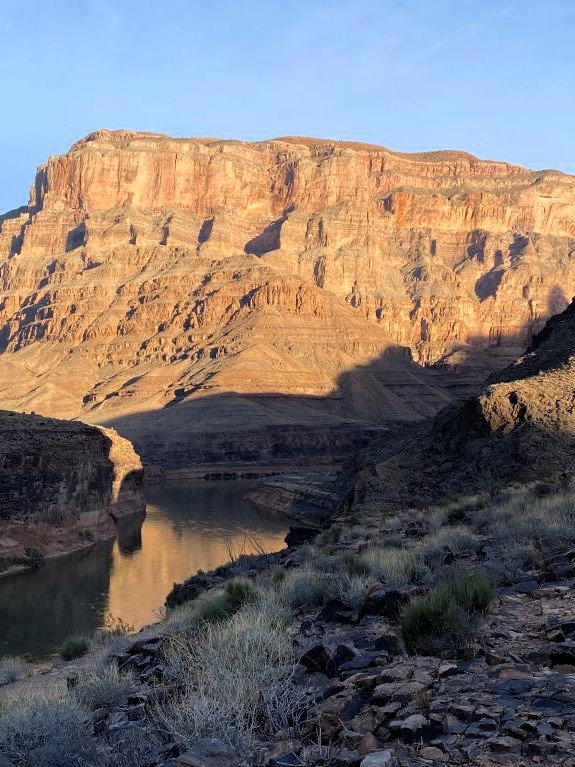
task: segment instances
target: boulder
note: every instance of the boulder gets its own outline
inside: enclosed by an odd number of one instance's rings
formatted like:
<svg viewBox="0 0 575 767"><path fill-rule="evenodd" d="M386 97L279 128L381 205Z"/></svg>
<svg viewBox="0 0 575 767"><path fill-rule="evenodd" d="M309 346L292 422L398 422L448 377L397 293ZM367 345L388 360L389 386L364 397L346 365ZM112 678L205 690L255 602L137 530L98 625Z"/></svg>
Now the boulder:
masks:
<svg viewBox="0 0 575 767"><path fill-rule="evenodd" d="M397 621L402 607L408 600L408 595L397 589L386 588L380 584L373 584L368 590L366 594L360 610L360 617L367 615L380 615L391 621Z"/></svg>

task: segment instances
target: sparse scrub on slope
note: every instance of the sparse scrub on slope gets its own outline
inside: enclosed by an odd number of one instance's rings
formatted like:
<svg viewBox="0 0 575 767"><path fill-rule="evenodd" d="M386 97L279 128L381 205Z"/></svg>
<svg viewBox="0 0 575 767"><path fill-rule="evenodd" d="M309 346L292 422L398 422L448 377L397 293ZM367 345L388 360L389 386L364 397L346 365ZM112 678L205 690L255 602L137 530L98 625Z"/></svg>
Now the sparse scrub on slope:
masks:
<svg viewBox="0 0 575 767"><path fill-rule="evenodd" d="M170 672L179 683L183 691L177 699L156 709L157 721L168 735L186 743L202 737L220 737L245 754L249 754L256 736L266 721L275 730L289 725L288 720L296 718L302 703L302 693L290 682L296 661L292 644L285 630L286 613L277 601L269 600L248 604L224 623L203 623L193 635L174 637L164 652Z"/></svg>
<svg viewBox="0 0 575 767"><path fill-rule="evenodd" d="M134 689L135 683L131 674L119 670L115 663L96 668L81 676L77 684L71 689L71 695L82 705L91 710L104 707L108 708L122 703Z"/></svg>
<svg viewBox="0 0 575 767"><path fill-rule="evenodd" d="M24 658L12 656L4 656L0 658L0 683L9 683L23 678L30 673L31 667L29 663Z"/></svg>
<svg viewBox="0 0 575 767"><path fill-rule="evenodd" d="M475 549L478 543L478 538L469 527L465 526L452 527L442 528L436 533L423 539L421 546L421 555L425 562L433 569L438 568L447 554L450 553L455 556L459 556L471 554Z"/></svg>
<svg viewBox="0 0 575 767"><path fill-rule="evenodd" d="M81 635L72 635L65 639L60 649L60 655L65 660L70 660L78 658L86 654L90 650L91 642L87 636Z"/></svg>
<svg viewBox="0 0 575 767"><path fill-rule="evenodd" d="M491 579L483 573L461 573L457 577L441 583L426 595L413 600L404 607L401 616L401 627L404 640L408 649L413 652L434 649L456 649L463 646L473 638L481 618L485 615L494 596L494 588Z"/></svg>
<svg viewBox="0 0 575 767"><path fill-rule="evenodd" d="M98 763L98 758L89 737L86 721L86 711L74 700L67 696L62 696L55 692L41 692L16 700L0 716L0 753L5 755L19 767L61 767L70 765L76 767L95 767Z"/></svg>
<svg viewBox="0 0 575 767"><path fill-rule="evenodd" d="M385 584L404 585L425 579L429 572L422 560L416 553L408 550L384 546L372 546L362 553L360 558L371 576Z"/></svg>

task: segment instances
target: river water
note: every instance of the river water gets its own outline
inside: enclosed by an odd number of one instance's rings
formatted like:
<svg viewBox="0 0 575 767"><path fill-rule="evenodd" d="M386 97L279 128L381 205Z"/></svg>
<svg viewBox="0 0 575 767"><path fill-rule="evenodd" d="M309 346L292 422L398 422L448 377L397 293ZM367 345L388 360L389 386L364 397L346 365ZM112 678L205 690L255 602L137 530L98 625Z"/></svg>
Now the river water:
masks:
<svg viewBox="0 0 575 767"><path fill-rule="evenodd" d="M283 540L288 528L286 521L257 510L243 496L254 483L247 480L208 482L204 480L178 480L147 488L147 514L144 522L128 519L119 524L117 541L98 545L86 551L47 561L42 568L0 578L0 655L13 654L42 658L56 651L67 636L78 633L90 635L107 622L120 619L136 629L157 619L165 598L175 582L181 582L200 569L208 571L230 560L230 554L249 553L255 549L278 550L284 546Z"/></svg>

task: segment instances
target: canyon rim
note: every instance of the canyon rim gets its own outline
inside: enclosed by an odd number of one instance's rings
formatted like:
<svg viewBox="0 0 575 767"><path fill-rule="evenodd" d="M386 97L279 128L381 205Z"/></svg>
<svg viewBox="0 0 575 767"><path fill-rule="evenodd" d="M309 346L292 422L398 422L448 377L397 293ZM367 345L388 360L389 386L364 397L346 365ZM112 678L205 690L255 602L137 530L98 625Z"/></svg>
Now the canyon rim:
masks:
<svg viewBox="0 0 575 767"><path fill-rule="evenodd" d="M459 151L401 154L377 146L295 137L253 143L204 139L175 139L155 134L100 130L79 141L64 156L52 157L38 169L28 205L0 217L1 322L0 407L108 425L132 441L146 463L166 470L208 465L298 465L313 459L328 463L350 457L380 430L422 420L473 389L490 372L501 368L524 350L548 317L568 306L575 272L575 178L556 171L531 171L503 162L483 161Z"/></svg>

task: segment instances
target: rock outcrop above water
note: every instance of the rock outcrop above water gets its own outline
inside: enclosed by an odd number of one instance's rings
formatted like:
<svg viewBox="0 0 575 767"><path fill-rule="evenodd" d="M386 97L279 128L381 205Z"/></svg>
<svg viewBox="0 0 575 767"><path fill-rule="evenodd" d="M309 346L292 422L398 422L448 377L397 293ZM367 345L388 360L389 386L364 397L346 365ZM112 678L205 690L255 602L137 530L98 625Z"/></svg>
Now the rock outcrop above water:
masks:
<svg viewBox="0 0 575 767"><path fill-rule="evenodd" d="M18 565L37 565L44 557L74 550L115 536L114 519L135 513L143 513L145 506L140 490L141 478L141 462L129 442L109 429L102 429L78 422L69 422L0 410L0 571Z"/></svg>
<svg viewBox="0 0 575 767"><path fill-rule="evenodd" d="M251 143L203 139L181 139L124 131L97 131L40 167L27 205L0 218L0 405L111 424L133 441L148 462L181 467L218 462L299 462L305 445L313 456L328 458L341 449L348 432L358 447L367 427L396 425L429 417L491 369L499 368L522 351L550 315L565 308L575 273L575 178L553 171L532 172L503 162L485 162L459 151L404 155L374 146L296 138ZM440 371L420 368L438 362ZM304 424L311 432L300 440Z"/></svg>

